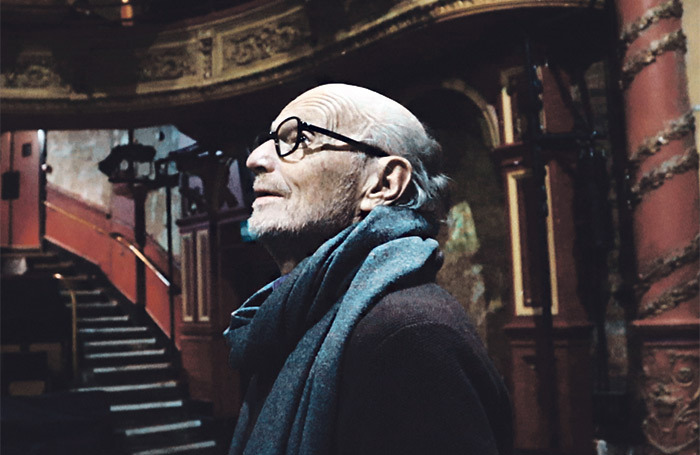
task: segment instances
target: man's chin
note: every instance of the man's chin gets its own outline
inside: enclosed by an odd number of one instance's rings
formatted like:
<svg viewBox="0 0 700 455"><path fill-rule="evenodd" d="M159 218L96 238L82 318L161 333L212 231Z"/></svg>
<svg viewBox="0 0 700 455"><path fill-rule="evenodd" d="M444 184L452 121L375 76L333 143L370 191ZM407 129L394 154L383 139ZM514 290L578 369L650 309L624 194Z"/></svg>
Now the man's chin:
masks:
<svg viewBox="0 0 700 455"><path fill-rule="evenodd" d="M292 229L287 225L289 220L281 220L268 214L261 214L259 210L257 211L254 210L253 214L248 221L248 228L251 234L257 239L263 241L267 239L271 239L287 237L292 233Z"/></svg>

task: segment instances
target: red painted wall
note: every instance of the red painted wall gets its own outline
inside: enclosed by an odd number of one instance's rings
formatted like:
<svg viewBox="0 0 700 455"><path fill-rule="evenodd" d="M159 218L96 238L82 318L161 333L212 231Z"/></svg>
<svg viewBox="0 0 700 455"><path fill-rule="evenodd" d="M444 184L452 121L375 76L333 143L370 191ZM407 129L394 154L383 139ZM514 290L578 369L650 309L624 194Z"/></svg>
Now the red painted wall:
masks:
<svg viewBox="0 0 700 455"><path fill-rule="evenodd" d="M48 185L47 196L46 238L51 241L99 266L113 284L133 303L136 299L136 258L130 251L109 236L109 232L119 232L126 238L133 242L133 227L124 222L129 208L127 198L119 198L120 219L110 216L101 209L66 194L54 187ZM167 286L158 279L154 272L146 267L146 310L163 331L170 337L170 312ZM146 255L163 271L167 271L167 253L152 239L148 237L145 249ZM179 269L175 268L173 280L179 284ZM180 304L176 301L176 315ZM133 204L131 208L133 214Z"/></svg>
<svg viewBox="0 0 700 455"><path fill-rule="evenodd" d="M0 231L0 242L4 245L36 247L40 246L39 235L39 182L40 148L38 131L27 131L7 132L2 135L1 148L1 174L9 170L19 172L20 184L19 198L12 200L4 200L0 202L2 222L2 231Z"/></svg>

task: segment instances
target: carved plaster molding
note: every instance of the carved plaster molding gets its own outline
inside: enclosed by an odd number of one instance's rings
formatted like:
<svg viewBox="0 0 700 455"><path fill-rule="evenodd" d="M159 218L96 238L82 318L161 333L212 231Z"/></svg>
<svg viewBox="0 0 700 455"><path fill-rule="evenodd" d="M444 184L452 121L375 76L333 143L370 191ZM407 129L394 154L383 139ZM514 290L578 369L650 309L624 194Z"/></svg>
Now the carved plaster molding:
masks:
<svg viewBox="0 0 700 455"><path fill-rule="evenodd" d="M138 80L142 82L149 82L179 79L188 76L195 76L197 73L197 66L195 62L192 50L183 46L183 47L151 49L139 58L140 62L138 74Z"/></svg>
<svg viewBox="0 0 700 455"><path fill-rule="evenodd" d="M19 57L16 63L9 72L3 71L0 77L0 85L4 88L19 90L30 89L46 89L53 88L65 93L66 86L58 72L56 61L51 54L24 54Z"/></svg>
<svg viewBox="0 0 700 455"><path fill-rule="evenodd" d="M44 114L97 113L179 106L249 93L273 83L282 83L338 56L408 30L435 22L493 11L523 8L558 7L571 8L590 8L591 0L473 0L469 1L423 0L385 1L386 10L371 17L358 19L352 25L336 30L332 36L320 40L312 38L309 4L300 0L278 0L207 22L159 32L155 44L151 36L144 38L144 49L110 51L91 46L88 57L82 55L73 62L63 62L89 75L114 65L115 55L141 55L133 72L137 87L126 85L116 76L98 87L60 87L56 74L47 66L40 66L44 70L21 67L2 68L3 110L6 115L40 113ZM41 85L46 88L41 97L31 96L23 89L30 85ZM57 43L44 43L47 53ZM602 7L604 0L595 0L596 7ZM90 81L90 77L75 78Z"/></svg>
<svg viewBox="0 0 700 455"><path fill-rule="evenodd" d="M643 357L642 394L648 413L643 423L643 431L650 445L656 450L651 453L669 455L685 455L696 454L698 442L698 402L700 394L699 373L699 359L697 345L695 346L668 348L646 348Z"/></svg>
<svg viewBox="0 0 700 455"><path fill-rule="evenodd" d="M264 24L251 30L229 35L223 37L223 54L224 70L229 70L236 67L245 66L282 54L288 53L303 44L310 36L309 28L302 24L301 17L276 23Z"/></svg>

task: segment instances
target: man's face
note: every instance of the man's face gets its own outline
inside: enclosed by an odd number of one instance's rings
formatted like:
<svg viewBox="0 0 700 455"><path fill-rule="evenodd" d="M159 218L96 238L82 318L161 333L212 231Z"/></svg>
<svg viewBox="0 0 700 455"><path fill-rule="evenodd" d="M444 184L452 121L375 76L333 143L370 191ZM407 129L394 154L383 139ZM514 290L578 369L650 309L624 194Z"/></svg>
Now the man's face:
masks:
<svg viewBox="0 0 700 455"><path fill-rule="evenodd" d="M350 151L329 150L328 145L338 145L329 137L304 131L305 138L295 152L285 157L279 157L276 152L274 142L269 140L254 150L249 157L246 164L256 175L254 186L256 198L253 204L253 213L249 221L250 230L263 240L277 237L313 241L324 241L352 223L358 214L359 184L362 172L363 155ZM303 95L288 105L273 123L271 130L275 130L280 123L291 116L296 116L308 123L331 129L339 118L328 101L320 94L307 96ZM349 131L336 131L343 134Z"/></svg>

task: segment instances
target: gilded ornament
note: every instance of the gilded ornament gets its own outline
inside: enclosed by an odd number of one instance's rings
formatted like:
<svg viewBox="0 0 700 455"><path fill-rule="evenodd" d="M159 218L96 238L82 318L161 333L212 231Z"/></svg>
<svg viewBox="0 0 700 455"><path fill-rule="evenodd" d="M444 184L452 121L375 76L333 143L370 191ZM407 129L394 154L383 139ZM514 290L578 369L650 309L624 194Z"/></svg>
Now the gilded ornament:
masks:
<svg viewBox="0 0 700 455"><path fill-rule="evenodd" d="M299 45L308 36L308 32L301 29L296 25L290 22L266 25L251 32L229 36L224 39L224 60L227 66L245 66L257 61L266 59L282 53L288 52Z"/></svg>
<svg viewBox="0 0 700 455"><path fill-rule="evenodd" d="M698 443L698 397L700 390L698 379L699 356L696 347L684 349L648 349L643 359L643 367L644 371L642 393L649 414L643 423L643 430L649 444L653 448L651 453L686 455L694 454Z"/></svg>
<svg viewBox="0 0 700 455"><path fill-rule="evenodd" d="M20 59L16 67L10 71L2 73L2 86L9 88L25 88L30 89L54 87L58 87L62 85L61 78L56 70L53 58L49 56L27 56Z"/></svg>
<svg viewBox="0 0 700 455"><path fill-rule="evenodd" d="M196 75L196 68L192 61L192 59L186 48L177 48L173 49L161 50L149 52L142 60L143 66L139 72L139 81L146 82L177 79L186 76L191 76Z"/></svg>

